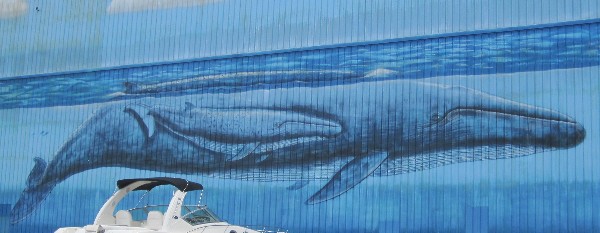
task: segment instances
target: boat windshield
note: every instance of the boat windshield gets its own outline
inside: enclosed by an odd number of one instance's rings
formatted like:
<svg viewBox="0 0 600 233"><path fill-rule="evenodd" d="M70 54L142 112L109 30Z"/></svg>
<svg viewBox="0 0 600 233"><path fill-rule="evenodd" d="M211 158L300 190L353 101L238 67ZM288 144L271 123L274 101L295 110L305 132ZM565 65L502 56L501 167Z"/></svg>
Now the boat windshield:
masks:
<svg viewBox="0 0 600 233"><path fill-rule="evenodd" d="M147 205L147 206L130 209L128 210L131 214L134 221L141 221L146 220L147 216L150 211L158 211L162 213L166 212L168 205Z"/></svg>
<svg viewBox="0 0 600 233"><path fill-rule="evenodd" d="M218 217L209 209L205 206L191 205L183 205L181 209L181 215L183 220L187 222L193 226L202 224L218 222L222 222L222 220ZM137 221L141 221L145 220L148 215L149 211L158 211L164 213L167 209L169 205L148 205L146 206L127 210L132 214L133 220Z"/></svg>
<svg viewBox="0 0 600 233"><path fill-rule="evenodd" d="M193 226L209 223L219 222L223 222L216 215L205 206L183 206L182 211L182 215L184 220ZM186 213L183 212L188 212Z"/></svg>

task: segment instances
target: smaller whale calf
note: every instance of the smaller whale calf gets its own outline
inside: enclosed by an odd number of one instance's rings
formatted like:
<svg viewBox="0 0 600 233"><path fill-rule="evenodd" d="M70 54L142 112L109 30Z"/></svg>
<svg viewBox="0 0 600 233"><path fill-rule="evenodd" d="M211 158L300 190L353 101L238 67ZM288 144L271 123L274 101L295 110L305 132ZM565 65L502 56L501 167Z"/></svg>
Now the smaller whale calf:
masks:
<svg viewBox="0 0 600 233"><path fill-rule="evenodd" d="M347 80L355 78L363 78L360 75L350 71L324 70L297 70L293 71L266 71L244 72L208 75L186 78L172 81L153 84L143 84L132 82L124 82L125 87L124 94L133 95L144 95L162 93L182 92L188 90L196 90L213 88L236 87L242 87L246 88L255 85L267 84L272 85L286 83L304 83L319 82L323 80Z"/></svg>

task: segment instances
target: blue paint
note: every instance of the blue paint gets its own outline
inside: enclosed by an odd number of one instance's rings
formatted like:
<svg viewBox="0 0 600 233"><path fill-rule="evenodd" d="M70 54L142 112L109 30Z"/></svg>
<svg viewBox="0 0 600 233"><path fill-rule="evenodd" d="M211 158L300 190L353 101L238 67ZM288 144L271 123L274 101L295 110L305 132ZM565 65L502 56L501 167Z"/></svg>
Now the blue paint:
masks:
<svg viewBox="0 0 600 233"><path fill-rule="evenodd" d="M74 105L105 102L120 99L139 98L139 96L120 96L127 89L122 83L153 84L210 75L227 74L234 72L253 72L303 70L334 72L353 72L359 77L377 69L388 69L398 72L394 78L405 79L417 79L439 76L493 74L575 68L600 65L600 23L591 22L582 24L502 32L492 32L480 34L401 41L393 41L386 43L271 54L203 61L193 61L173 64L94 71L79 73L33 76L1 81L0 96L3 100L0 104L0 108L41 107ZM198 92L226 93L247 90L295 86L325 86L348 82L356 82L355 77L343 78L335 75L314 77L298 82L287 80L282 81L276 76L256 75L252 77L241 77L236 81L235 77L229 80L230 84L224 85L218 80L207 80ZM178 95L182 93L168 93L164 95ZM252 85L243 85L247 83L256 83Z"/></svg>
<svg viewBox="0 0 600 233"><path fill-rule="evenodd" d="M598 133L600 72L600 23L595 19L572 25L562 24L438 36L430 36L327 47L228 56L166 64L20 77L0 81L0 171L2 204L16 205L22 191L37 191L37 198L47 197L32 214L22 222L11 226L7 232L50 232L59 227L88 225L104 199L111 194L115 179L163 175L186 177L204 184L207 188L205 201L216 208L218 214L234 223L281 226L295 232L375 232L389 226L393 232L409 231L480 232L487 230L501 232L600 232L600 181ZM38 189L47 166L34 167L33 157L41 157L67 176L50 182L49 187ZM452 124L465 126L461 132L451 131L452 127L427 131L419 130L424 124L440 120L451 115ZM355 168L362 161L368 170L381 159L375 151L382 148L396 156L369 175ZM490 108L491 104L498 99L528 104L502 115L497 113L507 107ZM483 146L478 139L487 136L515 138L508 146ZM213 165L211 155L221 159L222 164L236 165L223 172L203 172L202 165ZM395 120L410 116L404 134L413 140L384 135L402 123ZM198 158L198 153L188 153L187 160L173 159L187 148L213 151L207 156ZM472 103L466 111L442 112L440 106ZM288 166L286 159L323 162L320 166ZM325 199L340 194L336 197L315 205L304 204L315 192ZM154 145L174 153L150 153L140 145ZM318 144L340 136L347 141L329 147ZM415 107L405 111L391 108L409 106L431 107L427 113ZM366 159L347 164L357 152L363 152ZM407 149L411 159L403 160L397 152ZM448 147L461 139L467 144L461 148ZM456 94L444 89L443 85L458 86ZM83 136L88 135L90 140L72 149ZM340 158L334 164L317 156ZM336 174L345 167L351 179ZM536 123L535 116L547 116L546 121ZM306 177L302 176L307 169L319 167ZM471 94L480 91L488 93L487 98ZM337 94L341 101L323 101ZM356 116L368 116L364 122L356 121ZM109 151L116 147L133 153ZM339 153L350 145L352 153ZM138 87L128 91L125 82ZM388 105L396 94L403 97ZM303 123L315 123L320 127L312 128ZM328 149L337 153L314 153ZM108 157L93 157L99 151ZM514 146L536 143L528 148ZM345 194L335 190L349 187ZM343 182L330 181L333 176ZM290 94L291 90L307 91ZM350 104L352 111L344 111Z"/></svg>

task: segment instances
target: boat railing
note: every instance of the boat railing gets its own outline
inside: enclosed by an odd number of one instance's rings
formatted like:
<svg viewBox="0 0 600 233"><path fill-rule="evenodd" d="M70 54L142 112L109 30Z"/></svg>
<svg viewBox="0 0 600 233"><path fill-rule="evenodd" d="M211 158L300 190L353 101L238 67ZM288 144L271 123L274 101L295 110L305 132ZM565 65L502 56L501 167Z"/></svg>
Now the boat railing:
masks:
<svg viewBox="0 0 600 233"><path fill-rule="evenodd" d="M155 205L146 205L141 207L137 207L128 209L128 211L133 211L143 209L141 210L146 210L152 208L165 208L165 209L170 205L164 204L157 204ZM187 208L188 210L200 208L206 208L206 205L181 205L182 208Z"/></svg>

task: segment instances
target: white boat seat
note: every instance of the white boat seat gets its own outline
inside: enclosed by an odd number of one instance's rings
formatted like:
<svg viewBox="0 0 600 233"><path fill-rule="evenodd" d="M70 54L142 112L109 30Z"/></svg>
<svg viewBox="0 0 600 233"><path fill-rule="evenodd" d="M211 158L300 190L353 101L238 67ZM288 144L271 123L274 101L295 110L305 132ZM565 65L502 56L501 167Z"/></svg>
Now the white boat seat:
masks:
<svg viewBox="0 0 600 233"><path fill-rule="evenodd" d="M164 217L162 213L158 211L150 211L148 214L148 216L145 227L152 230L160 230L162 227L163 223L163 219Z"/></svg>
<svg viewBox="0 0 600 233"><path fill-rule="evenodd" d="M133 220L132 216L130 212L125 210L118 210L115 216L115 225L126 226L131 226Z"/></svg>

